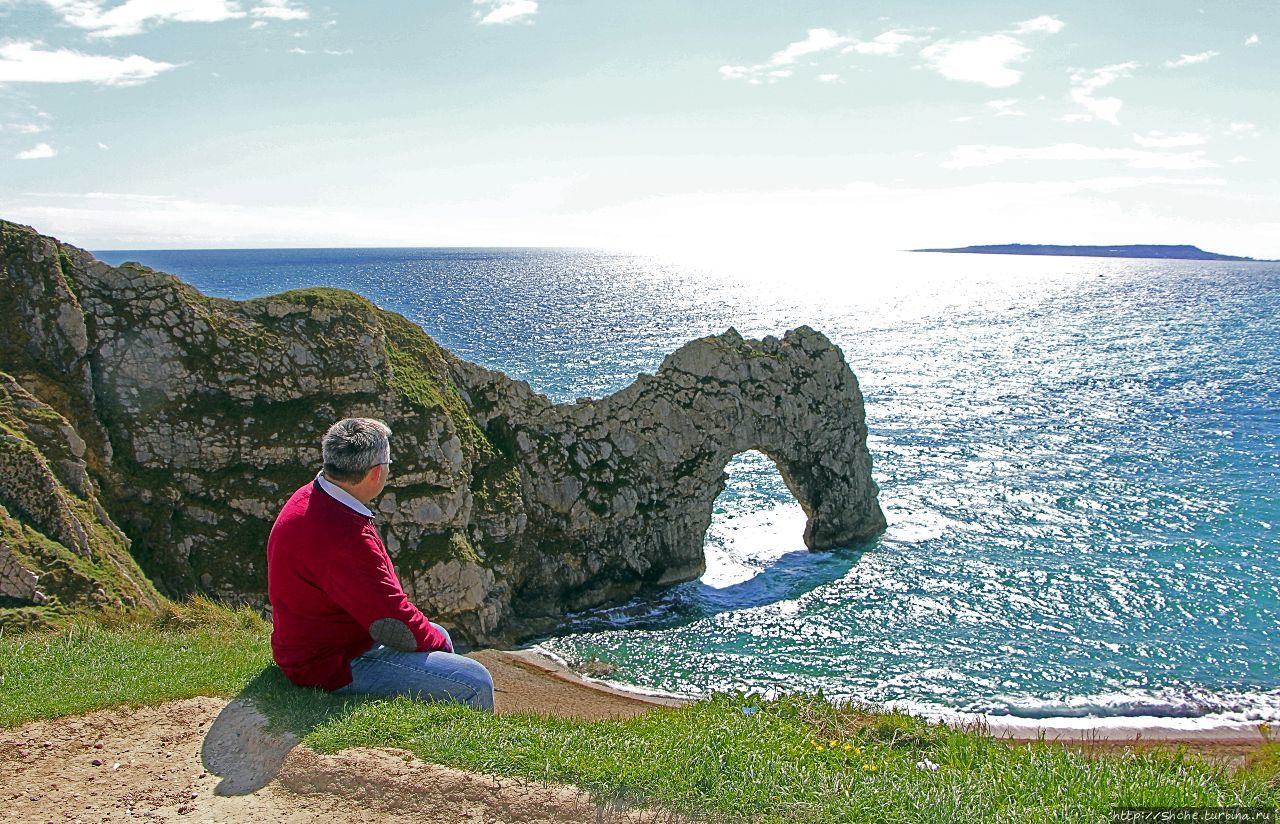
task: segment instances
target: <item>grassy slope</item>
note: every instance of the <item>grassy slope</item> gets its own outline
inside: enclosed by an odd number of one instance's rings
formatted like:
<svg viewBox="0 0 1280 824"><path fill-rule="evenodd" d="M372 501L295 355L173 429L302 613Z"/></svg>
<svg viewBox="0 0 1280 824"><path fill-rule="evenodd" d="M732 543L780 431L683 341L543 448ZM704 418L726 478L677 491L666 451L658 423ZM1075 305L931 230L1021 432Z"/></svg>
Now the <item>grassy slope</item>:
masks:
<svg viewBox="0 0 1280 824"><path fill-rule="evenodd" d="M907 716L842 709L808 696L766 702L755 696L726 696L621 722L582 722L527 715L493 717L455 706L339 698L289 686L269 661L268 626L254 614L197 602L143 623L87 623L59 634L0 637L0 727L122 704L147 704L197 695L242 695L252 698L275 723L300 733L318 751L333 751L352 746L403 747L427 760L464 769L580 785L602 800L615 799L729 820L826 821L1105 821L1112 806L1276 806L1280 801L1280 753L1274 744L1260 754L1253 768L1235 774L1179 750L1090 758L1047 743L1012 747L977 734L931 726ZM927 760L940 766L936 771L917 766Z"/></svg>

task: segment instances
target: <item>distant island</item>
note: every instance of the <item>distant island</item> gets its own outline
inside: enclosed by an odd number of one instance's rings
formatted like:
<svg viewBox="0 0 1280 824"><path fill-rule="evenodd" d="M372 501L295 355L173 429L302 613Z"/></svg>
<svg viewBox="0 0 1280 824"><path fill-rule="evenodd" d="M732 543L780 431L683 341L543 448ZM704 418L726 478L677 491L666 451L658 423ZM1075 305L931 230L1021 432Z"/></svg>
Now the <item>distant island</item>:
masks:
<svg viewBox="0 0 1280 824"><path fill-rule="evenodd" d="M928 252L982 254L1072 256L1220 261L1257 261L1253 258L1224 255L1205 251L1193 245L1122 245L1104 246L1070 245L1006 244L1002 245L978 245L955 248L937 248L908 250L914 252Z"/></svg>

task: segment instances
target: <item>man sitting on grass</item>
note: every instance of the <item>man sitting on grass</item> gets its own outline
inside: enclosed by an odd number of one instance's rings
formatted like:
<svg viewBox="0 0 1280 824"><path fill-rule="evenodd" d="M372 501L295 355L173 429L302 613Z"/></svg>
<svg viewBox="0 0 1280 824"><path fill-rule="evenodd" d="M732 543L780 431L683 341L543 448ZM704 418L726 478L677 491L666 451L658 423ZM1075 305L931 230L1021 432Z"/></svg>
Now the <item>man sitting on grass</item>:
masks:
<svg viewBox="0 0 1280 824"><path fill-rule="evenodd" d="M268 593L273 611L272 651L275 661L292 683L343 693L364 693L390 697L406 695L427 700L456 700L488 712L493 710L493 683L488 670L474 660L455 654L449 633L426 618L406 597L368 506L386 487L390 463L389 428L379 420L349 417L333 425L322 438L323 471L312 481L295 492L284 506L271 531L268 543Z"/></svg>

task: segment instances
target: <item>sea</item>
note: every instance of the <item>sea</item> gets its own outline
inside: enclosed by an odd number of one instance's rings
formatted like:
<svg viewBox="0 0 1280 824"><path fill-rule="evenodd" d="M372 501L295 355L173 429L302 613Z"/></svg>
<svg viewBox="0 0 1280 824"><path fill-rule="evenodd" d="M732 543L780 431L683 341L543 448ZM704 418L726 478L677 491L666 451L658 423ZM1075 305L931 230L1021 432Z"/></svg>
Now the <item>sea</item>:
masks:
<svg viewBox="0 0 1280 824"><path fill-rule="evenodd" d="M316 284L352 289L409 318L458 355L523 380L558 403L615 393L688 340L733 327L748 338L777 334L806 323L839 344L864 391L869 444L889 528L873 542L830 551L808 552L802 542L804 515L768 457L751 451L733 459L705 541L706 575L618 606L570 616L538 648L569 662L596 660L613 669L610 680L640 690L695 696L717 691L803 692L906 709L932 717L1216 727L1280 719L1280 264L902 253L734 266L583 249L427 248L98 252L110 264L134 260L177 275L212 296L243 299Z"/></svg>

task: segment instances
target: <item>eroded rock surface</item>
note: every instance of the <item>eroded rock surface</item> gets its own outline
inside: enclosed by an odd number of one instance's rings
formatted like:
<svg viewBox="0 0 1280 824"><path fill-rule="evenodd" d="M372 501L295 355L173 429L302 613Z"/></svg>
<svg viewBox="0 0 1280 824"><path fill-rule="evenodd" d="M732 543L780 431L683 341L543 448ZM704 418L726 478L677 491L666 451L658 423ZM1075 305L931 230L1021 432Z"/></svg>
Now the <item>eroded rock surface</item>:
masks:
<svg viewBox="0 0 1280 824"><path fill-rule="evenodd" d="M100 504L98 490L87 469L85 444L67 419L23 388L14 378L0 371L0 604L14 611L0 616L0 625L31 625L38 616L20 608L24 606L110 608L159 605L158 595L129 553L129 541Z"/></svg>
<svg viewBox="0 0 1280 824"><path fill-rule="evenodd" d="M811 549L831 548L868 538L884 526L873 482L859 387L840 352L822 335L804 326L779 338L748 342L734 331L693 341L669 356L654 376L641 376L632 386L603 399L556 406L521 382L461 361L453 369L462 396L483 429L506 447L520 468L522 522L503 525L539 548L523 569L515 595L519 613L534 617L548 606L577 609L618 600L632 593L638 584L659 584L696 578L704 569L703 543L716 498L724 488L726 464L741 451L759 450L775 461L787 485L809 517L803 539Z"/></svg>
<svg viewBox="0 0 1280 824"><path fill-rule="evenodd" d="M14 535L30 533L84 560L108 554L136 578L135 558L162 593L196 593L265 606L265 538L279 506L319 465L318 437L333 420L352 415L376 416L391 424L396 465L391 486L376 504L384 536L411 597L472 644L501 643L547 629L566 611L619 601L642 587L695 578L703 569L703 540L729 459L753 448L771 456L809 517L804 539L815 550L869 538L885 525L871 473L861 393L840 351L818 332L802 327L780 338L746 341L733 331L692 342L669 356L658 372L607 398L557 406L522 383L456 358L409 321L342 290L313 289L242 302L208 298L172 277L137 265L111 266L25 227L0 222L0 334L0 487L0 523L15 526L0 537L0 597L23 603L62 594L37 590L47 562L15 547ZM144 579L140 591L110 590L107 599L155 597Z"/></svg>

